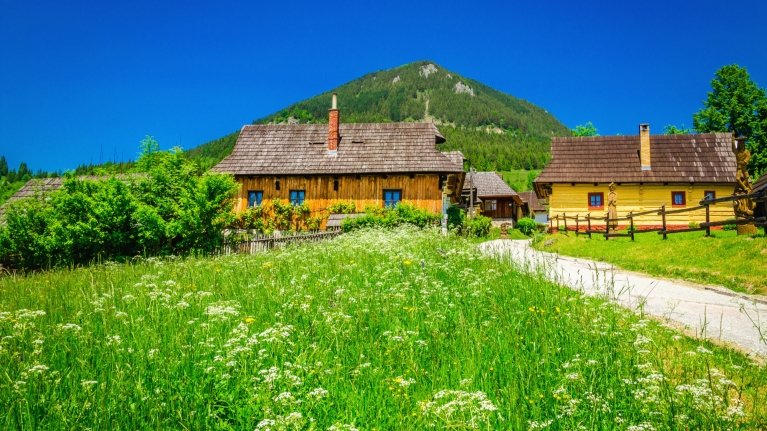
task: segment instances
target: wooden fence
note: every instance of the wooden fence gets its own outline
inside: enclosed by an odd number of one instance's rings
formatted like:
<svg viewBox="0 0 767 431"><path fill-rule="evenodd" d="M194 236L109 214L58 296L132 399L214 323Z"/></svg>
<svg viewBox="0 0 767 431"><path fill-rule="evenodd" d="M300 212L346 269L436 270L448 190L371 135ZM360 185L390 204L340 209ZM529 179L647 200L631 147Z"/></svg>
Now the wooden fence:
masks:
<svg viewBox="0 0 767 431"><path fill-rule="evenodd" d="M663 239L667 239L668 234L697 231L706 231L706 236L710 236L711 227L715 226L752 224L764 227L767 233L767 217L738 218L720 221L710 221L710 205L721 202L728 202L750 198L754 201L763 205L767 215L767 187L759 192L743 195L734 195L721 198L701 200L696 207L667 210L665 205L656 210L652 210L640 212L629 212L625 217L609 218L609 213L604 216L592 216L590 212L584 216L577 214L573 216L568 216L564 213L553 215L549 220L549 231L553 232L555 228L559 229L560 221L564 227L565 233L572 231L577 235L588 235L591 239L593 234L598 234L604 236L606 240L612 237L629 237L633 242L636 234L640 234L654 232L663 235ZM696 211L705 209L706 219L695 227L676 229L669 229L666 220L667 215ZM635 228L634 219L649 214L662 215L662 228L640 229ZM607 226L614 223L617 227L618 221L629 221L628 233L609 233ZM592 221L604 221L604 226L592 226ZM574 221L574 227L572 222L568 227L568 220ZM580 231L584 223L586 229Z"/></svg>
<svg viewBox="0 0 767 431"><path fill-rule="evenodd" d="M247 253L251 254L275 248L280 248L290 244L313 242L318 242L329 238L333 238L342 234L343 230L327 230L325 231L309 231L290 234L283 234L278 232L272 235L256 234L242 234L234 233L230 234L228 239L220 250L221 254L243 253ZM238 239L244 236L247 239Z"/></svg>

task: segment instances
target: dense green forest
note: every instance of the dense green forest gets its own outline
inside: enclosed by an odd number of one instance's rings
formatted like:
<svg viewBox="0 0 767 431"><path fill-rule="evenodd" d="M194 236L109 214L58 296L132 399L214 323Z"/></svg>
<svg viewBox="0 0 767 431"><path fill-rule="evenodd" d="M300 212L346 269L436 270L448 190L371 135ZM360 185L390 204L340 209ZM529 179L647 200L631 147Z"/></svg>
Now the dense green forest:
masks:
<svg viewBox="0 0 767 431"><path fill-rule="evenodd" d="M337 93L342 122L372 122L433 121L447 139L447 143L439 147L444 151L461 150L477 170L542 169L550 159L550 137L570 135L571 131L545 110L526 101L496 90L478 82L449 71L431 62L421 61L388 70L371 73L327 92L292 105L276 113L257 120L253 124L286 123L326 123L331 93ZM187 151L189 157L206 160L200 164L214 164L230 153L240 132L236 132Z"/></svg>

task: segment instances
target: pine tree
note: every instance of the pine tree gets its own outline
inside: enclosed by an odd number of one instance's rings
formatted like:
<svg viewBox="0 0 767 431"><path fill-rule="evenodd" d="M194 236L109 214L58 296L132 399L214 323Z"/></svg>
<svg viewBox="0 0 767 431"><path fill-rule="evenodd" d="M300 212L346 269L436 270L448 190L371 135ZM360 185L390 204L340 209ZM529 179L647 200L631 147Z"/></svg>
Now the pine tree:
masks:
<svg viewBox="0 0 767 431"><path fill-rule="evenodd" d="M4 177L8 175L8 165L5 156L0 156L0 177Z"/></svg>

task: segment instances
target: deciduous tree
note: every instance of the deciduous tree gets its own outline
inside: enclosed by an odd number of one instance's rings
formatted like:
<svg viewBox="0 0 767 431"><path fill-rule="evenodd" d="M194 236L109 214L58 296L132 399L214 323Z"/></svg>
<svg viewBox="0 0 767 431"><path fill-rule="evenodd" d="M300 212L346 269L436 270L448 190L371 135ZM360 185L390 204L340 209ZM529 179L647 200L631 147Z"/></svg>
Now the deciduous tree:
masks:
<svg viewBox="0 0 767 431"><path fill-rule="evenodd" d="M731 132L736 136L744 136L748 138L747 147L751 152L752 156L749 166L749 172L755 177L767 170L767 96L764 89L759 87L751 79L746 69L734 64L723 67L716 71L715 77L711 82L712 90L703 104L703 109L693 115L693 124L696 131L705 133L716 132Z"/></svg>
<svg viewBox="0 0 767 431"><path fill-rule="evenodd" d="M572 129L573 136L579 137L594 136L600 136L596 128L591 122L588 122L584 125L579 125Z"/></svg>

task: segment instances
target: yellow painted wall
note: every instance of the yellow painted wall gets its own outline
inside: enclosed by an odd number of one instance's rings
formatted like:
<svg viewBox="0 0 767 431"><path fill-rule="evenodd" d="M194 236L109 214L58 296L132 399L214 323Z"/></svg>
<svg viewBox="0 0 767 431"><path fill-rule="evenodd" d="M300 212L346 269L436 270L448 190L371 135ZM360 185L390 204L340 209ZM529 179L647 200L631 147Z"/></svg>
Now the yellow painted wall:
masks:
<svg viewBox="0 0 767 431"><path fill-rule="evenodd" d="M290 190L305 190L305 200L313 216L321 214L333 203L340 200L355 202L358 211L362 211L366 205L383 207L383 189L402 189L402 201L408 201L420 208L424 208L433 213L440 213L442 209L442 191L439 187L439 174L415 174L412 178L408 175L372 175L361 175L359 180L354 176L338 176L339 187L337 191L334 190L334 176L302 176L276 177L272 176L256 177L235 177L241 186L238 195L239 203L235 206L236 210L241 211L247 209L247 195L249 190L262 190L264 201L280 198L284 201L289 201ZM276 180L280 180L280 190L276 190Z"/></svg>
<svg viewBox="0 0 767 431"><path fill-rule="evenodd" d="M724 184L697 184L692 185L688 183L663 185L659 184L624 184L617 187L616 192L618 196L617 212L619 217L623 217L631 211L640 212L658 209L663 205L669 210L678 208L672 206L672 192L682 191L686 193L686 207L694 207L699 206L699 201L703 199L705 191L715 191L717 198L733 195L734 185ZM569 217L578 214L584 216L588 213L595 217L602 217L606 216L609 188L607 183L599 183L596 187L592 184L579 184L552 184L552 192L549 198L549 217L565 212ZM699 223L705 221L705 209L678 214L667 215L667 224L676 225L687 225L691 220ZM735 218L731 201L715 204L710 206L710 221L716 221ZM600 192L604 194L605 206L604 210L588 210L588 193ZM638 225L660 225L662 221L661 216L652 214L639 217L634 222Z"/></svg>

